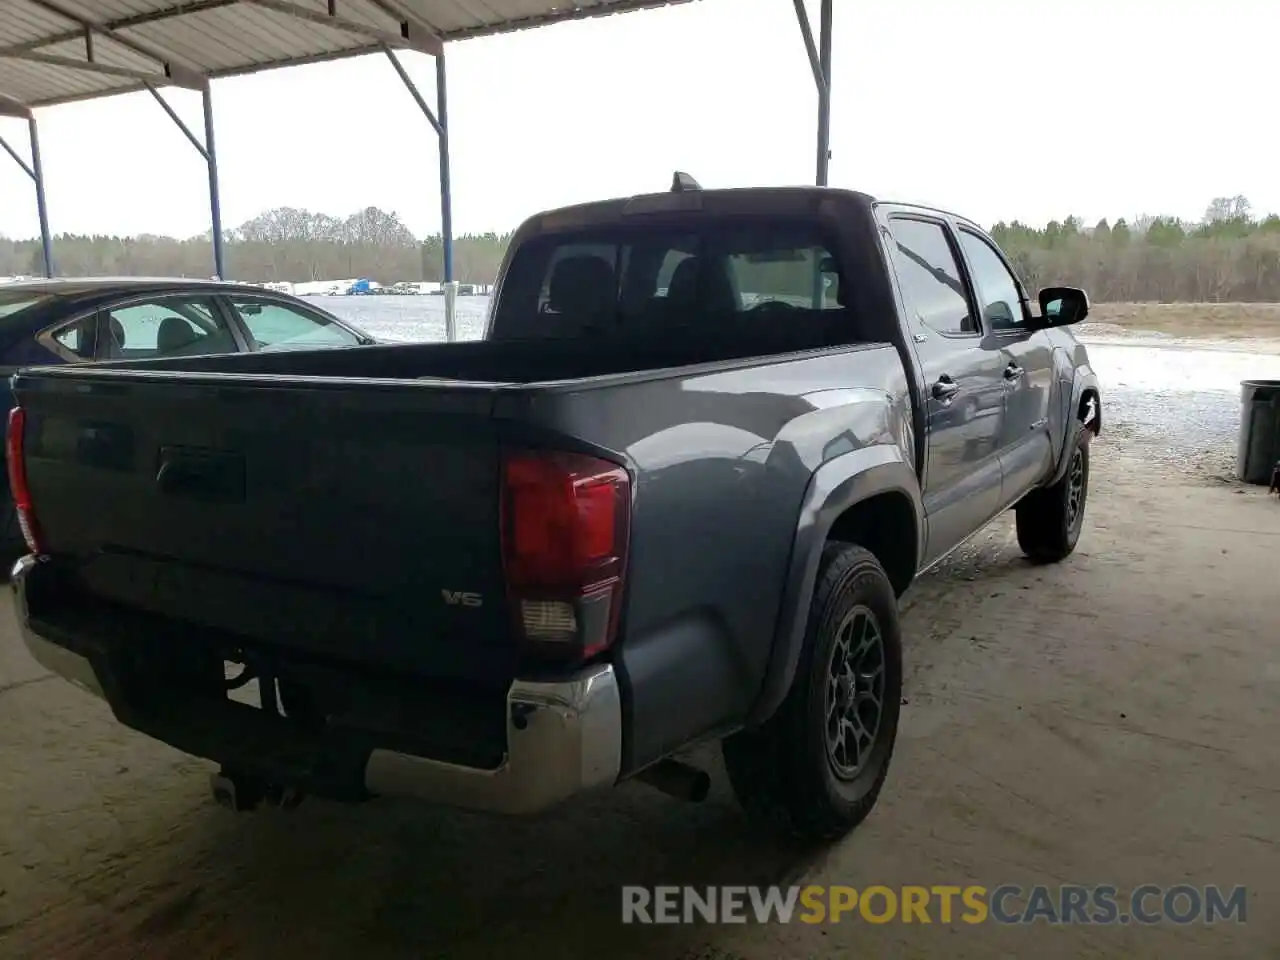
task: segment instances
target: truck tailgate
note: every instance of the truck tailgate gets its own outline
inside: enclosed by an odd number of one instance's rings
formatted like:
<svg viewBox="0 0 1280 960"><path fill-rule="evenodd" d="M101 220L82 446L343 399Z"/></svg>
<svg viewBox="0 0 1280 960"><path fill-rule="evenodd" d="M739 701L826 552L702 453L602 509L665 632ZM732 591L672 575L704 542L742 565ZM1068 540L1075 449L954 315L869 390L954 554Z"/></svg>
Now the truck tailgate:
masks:
<svg viewBox="0 0 1280 960"><path fill-rule="evenodd" d="M26 473L45 548L87 599L119 605L238 637L302 650L333 660L404 669L426 676L498 680L512 676L517 654L505 611L499 537L499 454L493 388L478 384L293 381L268 377L172 377L114 372L76 376L30 373L18 378L17 399L26 412Z"/></svg>

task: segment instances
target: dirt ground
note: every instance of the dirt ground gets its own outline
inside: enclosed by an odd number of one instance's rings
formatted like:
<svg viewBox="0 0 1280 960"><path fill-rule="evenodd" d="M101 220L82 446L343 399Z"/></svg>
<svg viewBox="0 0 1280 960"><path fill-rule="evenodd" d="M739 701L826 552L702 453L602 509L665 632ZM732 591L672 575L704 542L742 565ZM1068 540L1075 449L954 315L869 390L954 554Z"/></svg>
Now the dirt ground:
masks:
<svg viewBox="0 0 1280 960"><path fill-rule="evenodd" d="M720 769L711 799L687 806L637 785L585 800L536 822L515 823L390 802L351 808L309 801L296 811L233 815L208 799L207 765L116 726L103 704L40 671L21 649L8 608L0 627L0 955L7 958L504 958L510 956L730 960L818 957L1215 957L1280 958L1280 738L1276 734L1280 668L1276 559L1280 538L1280 503L1263 492L1176 471L1104 437L1096 447L1089 518L1078 553L1060 567L1032 568L1018 555L1010 522L1000 521L952 562L913 587L906 605L908 677L899 748L880 805L859 831L830 850L803 850L752 831L732 804ZM1215 884L1249 887L1248 922L1188 927L899 925L621 927L620 884L772 884L940 884Z"/></svg>
<svg viewBox="0 0 1280 960"><path fill-rule="evenodd" d="M1280 339L1280 303L1221 303L1217 304L1195 303L1097 303L1092 305L1087 326L1111 326L1126 332L1148 331L1178 338L1245 339Z"/></svg>

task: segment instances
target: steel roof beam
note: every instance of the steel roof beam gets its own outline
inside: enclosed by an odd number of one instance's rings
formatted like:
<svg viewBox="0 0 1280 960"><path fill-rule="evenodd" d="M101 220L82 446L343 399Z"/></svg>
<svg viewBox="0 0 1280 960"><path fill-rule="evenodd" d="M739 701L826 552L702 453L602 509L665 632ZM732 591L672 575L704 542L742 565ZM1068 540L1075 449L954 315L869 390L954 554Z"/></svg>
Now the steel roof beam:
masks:
<svg viewBox="0 0 1280 960"><path fill-rule="evenodd" d="M0 58L27 62L93 73L98 75L162 83L168 82L169 78L163 73L116 66L29 51L8 52L0 51Z"/></svg>
<svg viewBox="0 0 1280 960"><path fill-rule="evenodd" d="M242 0L246 4L319 25L360 36L394 47L411 49L438 57L443 51L443 44L440 38L422 27L417 19L402 21L398 32L377 28L338 16L301 6L288 0Z"/></svg>
<svg viewBox="0 0 1280 960"><path fill-rule="evenodd" d="M432 25L421 17L408 10L397 0L367 0L374 6L398 22L401 26L401 31L417 30L421 35L425 35L432 39L443 48L443 40L438 30ZM331 4L336 9L336 0L331 0Z"/></svg>
<svg viewBox="0 0 1280 960"><path fill-rule="evenodd" d="M387 47L383 49L407 90L438 136L443 136L444 129L436 114L422 95L393 50Z"/></svg>
<svg viewBox="0 0 1280 960"><path fill-rule="evenodd" d="M32 4L78 25L80 30L90 32L126 48L139 55L154 61L160 65L164 81L190 89L201 90L208 80L200 70L146 44L121 35L106 25L90 20L63 6L56 0L27 0ZM79 36L78 30L73 36ZM161 79L153 76L152 80Z"/></svg>
<svg viewBox="0 0 1280 960"><path fill-rule="evenodd" d="M191 15L237 4L241 0L192 0L180 7L148 12L101 22L97 26L104 30L113 32L124 29L160 23L170 19ZM6 47L0 47L0 53L34 50L72 40L85 38L86 47L91 49L94 30L79 20L75 29Z"/></svg>
<svg viewBox="0 0 1280 960"><path fill-rule="evenodd" d="M29 106L19 100L12 98L0 93L0 116L12 117L22 119L28 119L32 116L32 112Z"/></svg>
<svg viewBox="0 0 1280 960"><path fill-rule="evenodd" d="M820 59L819 51L815 42L809 17L805 7L805 0L793 0L802 37L814 77L815 82L820 90L827 85L827 82Z"/></svg>

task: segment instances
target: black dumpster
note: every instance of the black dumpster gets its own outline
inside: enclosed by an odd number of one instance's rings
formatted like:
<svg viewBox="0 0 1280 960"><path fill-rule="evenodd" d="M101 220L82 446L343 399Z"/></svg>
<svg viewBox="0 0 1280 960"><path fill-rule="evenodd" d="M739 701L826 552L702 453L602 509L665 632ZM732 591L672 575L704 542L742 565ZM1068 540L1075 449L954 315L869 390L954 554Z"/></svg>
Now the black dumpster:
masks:
<svg viewBox="0 0 1280 960"><path fill-rule="evenodd" d="M1237 473L1244 482L1254 484L1269 484L1280 457L1280 380L1248 380L1241 383L1242 414L1239 436Z"/></svg>

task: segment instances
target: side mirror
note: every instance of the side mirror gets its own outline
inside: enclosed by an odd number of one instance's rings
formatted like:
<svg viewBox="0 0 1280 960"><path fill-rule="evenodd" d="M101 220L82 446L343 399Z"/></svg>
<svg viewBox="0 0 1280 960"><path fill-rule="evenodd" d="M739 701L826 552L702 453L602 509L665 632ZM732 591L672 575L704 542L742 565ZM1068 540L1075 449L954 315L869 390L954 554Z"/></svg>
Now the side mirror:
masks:
<svg viewBox="0 0 1280 960"><path fill-rule="evenodd" d="M1090 307L1087 293L1083 289L1072 287L1047 287L1040 291L1038 297L1041 313L1034 325L1039 328L1063 326L1079 323L1087 317Z"/></svg>

